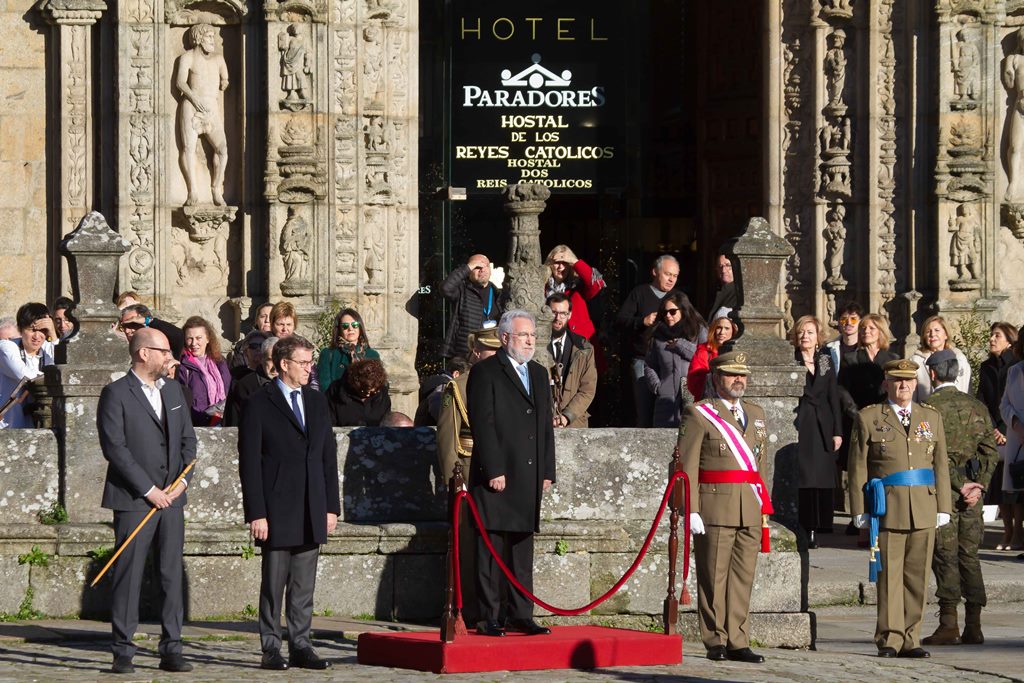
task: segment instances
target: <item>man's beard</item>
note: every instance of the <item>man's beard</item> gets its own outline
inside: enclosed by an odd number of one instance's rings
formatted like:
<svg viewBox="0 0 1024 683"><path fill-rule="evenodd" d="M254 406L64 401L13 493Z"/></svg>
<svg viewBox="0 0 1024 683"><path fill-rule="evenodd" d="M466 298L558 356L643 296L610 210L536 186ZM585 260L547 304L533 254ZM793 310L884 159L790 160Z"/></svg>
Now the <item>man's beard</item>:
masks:
<svg viewBox="0 0 1024 683"><path fill-rule="evenodd" d="M535 352L535 348L516 350L510 348L505 350L509 357L511 358L521 365L526 363L533 359Z"/></svg>
<svg viewBox="0 0 1024 683"><path fill-rule="evenodd" d="M745 393L745 387L741 386L734 388L733 385L727 385L723 384L718 391L720 397L727 397L733 400L737 400L743 397Z"/></svg>

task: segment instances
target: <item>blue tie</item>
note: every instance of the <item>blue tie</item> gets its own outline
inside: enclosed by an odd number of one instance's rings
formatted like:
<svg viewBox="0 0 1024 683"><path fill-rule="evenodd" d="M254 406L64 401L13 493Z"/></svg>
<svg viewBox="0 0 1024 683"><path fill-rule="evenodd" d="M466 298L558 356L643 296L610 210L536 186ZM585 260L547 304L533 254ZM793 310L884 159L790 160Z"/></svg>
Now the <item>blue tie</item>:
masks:
<svg viewBox="0 0 1024 683"><path fill-rule="evenodd" d="M295 390L290 393L292 409L303 431L305 431L305 427L301 410L298 402L299 390Z"/></svg>
<svg viewBox="0 0 1024 683"><path fill-rule="evenodd" d="M525 364L517 366L517 370L519 375L527 394L531 393L530 392L530 384L529 382L527 366Z"/></svg>

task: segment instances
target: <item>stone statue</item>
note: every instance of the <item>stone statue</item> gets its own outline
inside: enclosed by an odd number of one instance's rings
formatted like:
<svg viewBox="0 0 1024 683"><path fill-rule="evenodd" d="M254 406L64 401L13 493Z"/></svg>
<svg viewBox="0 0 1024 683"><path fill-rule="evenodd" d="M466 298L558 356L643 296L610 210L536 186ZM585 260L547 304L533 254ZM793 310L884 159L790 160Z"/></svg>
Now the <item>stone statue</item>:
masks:
<svg viewBox="0 0 1024 683"><path fill-rule="evenodd" d="M964 31L960 30L956 34L956 40L952 45L952 68L954 79L954 92L959 100L969 99L973 100L977 99L978 67L980 63L980 57L978 49L975 44L966 37Z"/></svg>
<svg viewBox="0 0 1024 683"><path fill-rule="evenodd" d="M842 94L845 86L847 60L845 56L844 48L846 36L842 29L835 29L830 35L831 47L825 52L824 65L829 78L827 85L830 106L840 106Z"/></svg>
<svg viewBox="0 0 1024 683"><path fill-rule="evenodd" d="M826 255L825 260L828 273L827 281L834 284L844 282L841 273L847 232L843 222L846 213L844 205L838 204L826 214L827 223L823 231L823 235L825 239Z"/></svg>
<svg viewBox="0 0 1024 683"><path fill-rule="evenodd" d="M294 23L289 25L286 31L281 32L278 36L278 49L280 56L281 89L286 93L286 100L290 102L305 102L307 98L305 92L307 79L312 73L311 60L305 39L298 34L298 26Z"/></svg>
<svg viewBox="0 0 1024 683"><path fill-rule="evenodd" d="M821 131L820 136L821 149L825 152L838 153L848 153L850 150L851 126L851 121L849 117L844 117L841 125L837 125L830 122L826 121Z"/></svg>
<svg viewBox="0 0 1024 683"><path fill-rule="evenodd" d="M310 246L312 242L312 237L307 222L298 212L297 207L291 206L288 210L288 218L282 230L280 241L280 251L283 258L286 281L298 282L307 280Z"/></svg>
<svg viewBox="0 0 1024 683"><path fill-rule="evenodd" d="M367 280L368 284L383 284L384 274L384 264L386 257L386 253L383 242L383 236L378 233L372 237L368 234L364 239L363 247L365 252L364 266L367 276Z"/></svg>
<svg viewBox="0 0 1024 683"><path fill-rule="evenodd" d="M958 205L956 217L948 217L948 230L952 235L949 252L951 267L956 268L958 280L977 280L977 263L981 249L981 223L972 204L966 203ZM965 278L965 270L969 274L969 278Z"/></svg>
<svg viewBox="0 0 1024 683"><path fill-rule="evenodd" d="M223 194L225 168L228 156L221 92L227 89L229 84L228 69L222 54L215 53L218 30L208 24L196 24L189 29L188 38L192 47L179 58L175 85L181 94L177 115L178 129L181 141L180 164L184 176L188 194L185 206L194 206L197 202L194 168L199 137L204 137L214 150L211 189L213 203L221 207L225 204Z"/></svg>
<svg viewBox="0 0 1024 683"><path fill-rule="evenodd" d="M1007 56L1003 62L1002 81L1011 101L1007 119L1006 168L1008 184L1004 199L1012 204L1024 201L1024 29L1018 29L1015 35L1017 43L1015 52Z"/></svg>

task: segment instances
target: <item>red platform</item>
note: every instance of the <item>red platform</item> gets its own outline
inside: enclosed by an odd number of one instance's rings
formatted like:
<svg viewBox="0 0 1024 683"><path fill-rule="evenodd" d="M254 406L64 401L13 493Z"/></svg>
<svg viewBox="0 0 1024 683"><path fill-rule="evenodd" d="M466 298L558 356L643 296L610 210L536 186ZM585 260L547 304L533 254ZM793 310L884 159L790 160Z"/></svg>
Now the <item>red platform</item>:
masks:
<svg viewBox="0 0 1024 683"><path fill-rule="evenodd" d="M412 632L370 632L361 634L358 639L358 663L363 664L441 673L563 669L584 669L619 666L674 665L682 662L682 636L591 626L555 626L551 635L531 636L512 634L499 638L476 635L472 630L452 643L441 642L438 631Z"/></svg>

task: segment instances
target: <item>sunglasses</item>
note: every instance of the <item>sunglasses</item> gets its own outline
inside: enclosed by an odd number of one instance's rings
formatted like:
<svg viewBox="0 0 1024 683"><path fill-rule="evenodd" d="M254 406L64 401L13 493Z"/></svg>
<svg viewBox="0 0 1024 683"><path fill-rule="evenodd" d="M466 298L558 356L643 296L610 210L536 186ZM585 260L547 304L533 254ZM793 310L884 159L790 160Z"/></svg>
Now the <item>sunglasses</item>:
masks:
<svg viewBox="0 0 1024 683"><path fill-rule="evenodd" d="M120 323L119 328L123 331L129 330L136 331L146 326L142 323L132 322L127 323Z"/></svg>
<svg viewBox="0 0 1024 683"><path fill-rule="evenodd" d="M356 330L360 329L361 325L359 322L343 322L339 323L340 330L356 329Z"/></svg>
<svg viewBox="0 0 1024 683"><path fill-rule="evenodd" d="M840 324L857 324L860 319L856 316L849 316L847 317L842 317L838 320Z"/></svg>
<svg viewBox="0 0 1024 683"><path fill-rule="evenodd" d="M680 309L678 308L670 308L664 310L664 314L667 316L672 316L679 315L680 313Z"/></svg>

